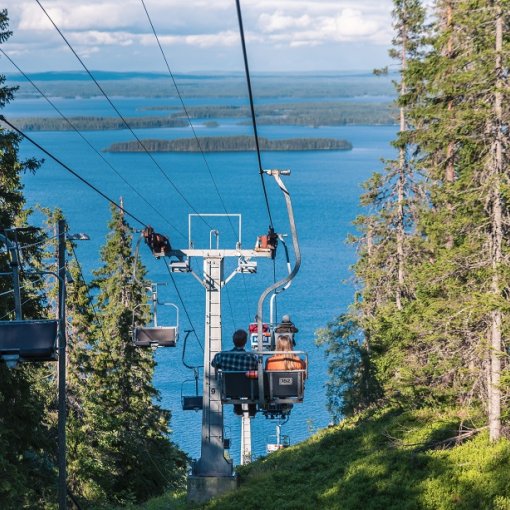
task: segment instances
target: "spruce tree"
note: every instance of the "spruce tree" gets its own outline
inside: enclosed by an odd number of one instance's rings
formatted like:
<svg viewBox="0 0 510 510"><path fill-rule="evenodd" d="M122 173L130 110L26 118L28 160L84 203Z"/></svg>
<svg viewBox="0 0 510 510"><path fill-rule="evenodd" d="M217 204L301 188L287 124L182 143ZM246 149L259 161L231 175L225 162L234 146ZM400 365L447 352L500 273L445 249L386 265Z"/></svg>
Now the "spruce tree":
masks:
<svg viewBox="0 0 510 510"><path fill-rule="evenodd" d="M131 330L133 324L143 324L147 319L146 297L143 265L132 256L132 231L121 213L113 207L107 242L101 252L103 265L96 273L95 285L98 290L98 306L101 319L101 330L90 352L90 372L87 379L87 391L83 414L84 443L81 447L82 453L77 461L80 465L77 471L88 476L83 496L93 501L123 504L130 501L142 501L163 491L182 486L186 463L185 455L168 439L170 413L160 408L155 402L159 396L152 384L154 361L152 351L138 348L132 342Z"/></svg>
<svg viewBox="0 0 510 510"><path fill-rule="evenodd" d="M365 183L361 203L367 210L367 214L358 217L355 222L361 234L351 240L358 245L358 260L353 268L359 289L356 300L349 313L320 333L318 341L328 345L327 353L330 358L331 379L328 388L330 407L335 409L334 415L354 412L378 400L385 391L389 393L399 380L398 374L403 362L407 337L405 310L406 303L412 298L414 290L410 275L410 266L415 255L413 246L417 210L421 197L414 161L410 147L410 122L406 113L419 98L418 91L421 87L420 78L407 70L421 59L423 50L425 12L419 0L395 0L393 14L396 33L390 55L399 62L400 80L395 84L398 96L400 130L393 144L398 152L397 159L385 161L384 173L376 173ZM341 398L334 394L341 388Z"/></svg>

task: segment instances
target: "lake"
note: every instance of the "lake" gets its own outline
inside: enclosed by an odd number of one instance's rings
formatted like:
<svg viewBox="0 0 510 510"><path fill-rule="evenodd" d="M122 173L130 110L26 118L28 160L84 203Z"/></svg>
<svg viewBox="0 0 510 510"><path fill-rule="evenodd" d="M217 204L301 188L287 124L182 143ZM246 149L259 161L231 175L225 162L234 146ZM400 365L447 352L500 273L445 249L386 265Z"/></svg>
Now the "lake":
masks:
<svg viewBox="0 0 510 510"><path fill-rule="evenodd" d="M374 171L382 168L381 158L392 158L393 151L389 144L396 131L396 126L353 126L331 127L259 126L259 135L271 139L297 137L331 137L347 139L353 144L353 150L342 152L271 152L262 154L263 167L292 169L292 175L284 179L293 201L302 254L302 266L291 287L278 298L278 317L287 312L298 327L297 349L306 350L309 358L309 370L304 403L295 407L283 430L293 444L306 438L317 429L327 426L330 420L326 407L325 387L328 377L324 352L314 345L314 332L346 310L354 295L349 268L356 258L354 248L344 243L348 233L353 232L352 221L360 211L358 203L361 183ZM202 155L198 154L162 153L153 155L163 172L145 154L103 153L104 157L130 185L126 185L75 132L33 132L31 137L114 200L122 196L126 209L167 236L175 248L187 247L188 213L241 213L243 248L253 248L257 235L266 233L269 223L255 153L218 153ZM100 247L104 244L110 212L107 202L48 158L37 174L24 176L25 192L29 204L62 208L73 232L87 232L92 240L78 243L77 253L87 279L98 265ZM201 413L181 410L181 394L193 394L193 372L182 365L182 334L178 348L156 350L157 365L154 382L161 394L163 406L171 410L172 439L194 458L200 456ZM223 335L225 348L230 348L232 331L247 327L254 317L259 294L274 281L272 261L259 259L257 275L236 275L225 288L223 296ZM194 328L199 340L203 342L204 320L204 290L190 274L175 274L175 279L192 323L181 308L181 331ZM154 259L147 248L142 245L141 255L151 281L161 283L160 300L180 304L163 261ZM60 99L54 101L66 115L114 115L103 99ZM50 115L51 109L43 100L18 98L4 110L5 117ZM289 233L284 198L270 177L266 182L276 232ZM275 432L275 423L257 415L252 424L253 450L256 456L264 455L268 437ZM237 120L219 119L219 128L207 128L200 124L194 126L198 136L211 136L253 134L250 127L237 125ZM114 102L124 115L150 115L155 113L140 109L151 105L174 104L157 99L115 98ZM98 152L113 143L133 139L128 130L83 133ZM238 463L240 447L240 421L227 405L225 412L225 436L232 438L230 454ZM175 138L193 136L190 128L137 130L139 138ZM202 365L202 351L196 337L190 334L186 352L186 363L193 365ZM224 220L218 220L221 247L233 247L232 227ZM209 226L202 225L193 230L197 247L205 247L209 240ZM171 308L159 307L159 322L172 324L175 319ZM42 156L29 142L22 142L21 157ZM275 267L276 277L282 277L286 272L282 249ZM236 265L230 260L226 264L227 275ZM210 98L201 102L195 98L193 104L212 104ZM191 205L193 210L176 191L175 186ZM201 261L194 261L193 268L201 268Z"/></svg>

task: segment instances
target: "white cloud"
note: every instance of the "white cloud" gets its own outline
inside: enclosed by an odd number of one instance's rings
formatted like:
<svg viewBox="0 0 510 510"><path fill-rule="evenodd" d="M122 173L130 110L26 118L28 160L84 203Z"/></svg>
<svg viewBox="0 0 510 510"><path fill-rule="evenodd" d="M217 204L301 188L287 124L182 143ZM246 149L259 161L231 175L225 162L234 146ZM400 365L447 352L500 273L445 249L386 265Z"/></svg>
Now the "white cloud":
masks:
<svg viewBox="0 0 510 510"><path fill-rule="evenodd" d="M303 15L299 17L285 15L280 11L278 11L273 14L268 14L264 13L260 15L258 25L263 32L273 32L297 28L301 29L310 26L312 20L309 15Z"/></svg>
<svg viewBox="0 0 510 510"><path fill-rule="evenodd" d="M119 10L119 3L100 3L82 2L80 6L75 2L70 3L50 2L46 4L42 2L43 6L58 27L63 30L117 29L132 26L140 16L139 10L132 4L125 2ZM53 26L39 6L35 4L22 4L21 17L18 27L22 30L54 30Z"/></svg>
<svg viewBox="0 0 510 510"><path fill-rule="evenodd" d="M377 52L390 45L392 0L242 0L243 21L250 52L267 53L269 62L277 54L285 58L285 51L294 52L296 61L299 49L316 48L314 59L307 66L321 65L316 59L321 47L325 51L334 45L361 43L368 47L378 47ZM140 0L39 0L80 55L94 55L98 59L107 57L101 50L109 48L127 61L153 49L156 43ZM237 58L240 50L237 15L234 0L144 0L162 44L167 51L177 48L191 56L180 60L192 62L192 54L199 60L205 60L198 52L207 50L210 54L208 58L213 69L215 55L226 60L230 51L233 58ZM14 37L3 48L36 55L42 48L46 48L45 55L49 56L51 47L61 50L64 43L39 6L32 0L4 0L4 6L8 8ZM177 60L182 57L175 51L172 57Z"/></svg>

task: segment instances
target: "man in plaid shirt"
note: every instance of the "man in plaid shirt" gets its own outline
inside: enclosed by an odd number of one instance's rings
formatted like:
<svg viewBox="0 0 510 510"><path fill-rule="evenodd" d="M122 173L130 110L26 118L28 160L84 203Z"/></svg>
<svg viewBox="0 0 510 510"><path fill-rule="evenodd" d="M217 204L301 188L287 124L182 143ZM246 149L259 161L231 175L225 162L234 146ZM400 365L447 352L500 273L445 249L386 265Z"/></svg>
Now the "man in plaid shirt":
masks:
<svg viewBox="0 0 510 510"><path fill-rule="evenodd" d="M221 351L215 355L211 363L214 368L229 371L246 371L257 370L258 366L258 359L255 354L245 351L245 347L247 340L247 332L241 329L236 331L233 335L234 349L227 351Z"/></svg>
<svg viewBox="0 0 510 510"><path fill-rule="evenodd" d="M258 357L254 354L244 350L247 340L247 332L241 329L236 331L233 335L234 348L229 351L221 351L215 355L211 363L214 368L229 371L250 371L257 370L258 366ZM249 415L253 417L256 413L258 407L254 404L248 404ZM242 404L234 404L234 413L238 415L243 415Z"/></svg>

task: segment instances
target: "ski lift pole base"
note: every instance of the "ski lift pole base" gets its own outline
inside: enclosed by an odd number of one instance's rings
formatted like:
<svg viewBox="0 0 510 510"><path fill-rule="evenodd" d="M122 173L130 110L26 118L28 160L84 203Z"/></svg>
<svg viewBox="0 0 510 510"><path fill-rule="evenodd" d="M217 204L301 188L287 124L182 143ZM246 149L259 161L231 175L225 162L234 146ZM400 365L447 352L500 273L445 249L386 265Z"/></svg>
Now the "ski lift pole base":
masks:
<svg viewBox="0 0 510 510"><path fill-rule="evenodd" d="M237 476L198 476L193 475L188 476L187 487L187 501L191 503L200 504L204 504L213 498L226 493L234 491L239 487L239 480Z"/></svg>

